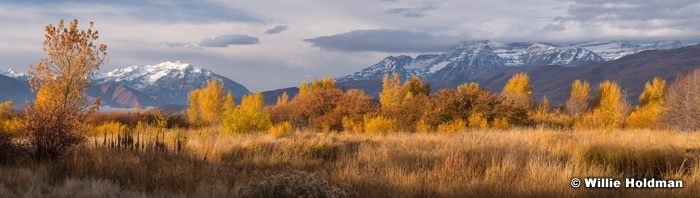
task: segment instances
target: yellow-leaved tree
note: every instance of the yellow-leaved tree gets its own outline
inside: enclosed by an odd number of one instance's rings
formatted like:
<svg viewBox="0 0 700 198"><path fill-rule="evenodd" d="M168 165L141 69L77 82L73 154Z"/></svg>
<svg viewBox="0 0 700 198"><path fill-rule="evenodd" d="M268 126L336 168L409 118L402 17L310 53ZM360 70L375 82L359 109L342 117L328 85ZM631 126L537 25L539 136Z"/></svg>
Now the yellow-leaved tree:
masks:
<svg viewBox="0 0 700 198"><path fill-rule="evenodd" d="M0 102L0 133L13 133L18 132L21 126L21 122L17 117L14 112L13 102L11 101L6 101L4 102Z"/></svg>
<svg viewBox="0 0 700 198"><path fill-rule="evenodd" d="M286 105L288 103L289 99L289 97L286 91L285 91L281 94L283 95L278 96L277 100L276 105Z"/></svg>
<svg viewBox="0 0 700 198"><path fill-rule="evenodd" d="M406 94L405 97L408 98L419 95L422 95L429 96L431 91L430 83L426 83L422 82L418 76L412 76L412 77L409 81L405 82L403 86L402 85L402 90L401 92Z"/></svg>
<svg viewBox="0 0 700 198"><path fill-rule="evenodd" d="M529 78L526 72L521 72L512 76L501 92L501 96L507 101L512 103L517 106L528 108L532 105L534 101L531 96L532 91L533 87L529 82Z"/></svg>
<svg viewBox="0 0 700 198"><path fill-rule="evenodd" d="M0 165L5 165L3 164L9 163L15 160L14 158L18 156L19 152L19 148L16 141L14 141L14 137L13 131L16 130L13 125L17 125L15 123L17 120L13 114L13 105L12 101L6 101L4 102L0 102Z"/></svg>
<svg viewBox="0 0 700 198"><path fill-rule="evenodd" d="M582 81L578 79L572 83L571 88L570 97L567 101L565 105L565 110L568 114L573 116L578 117L583 115L589 111L591 107L589 100L590 100L590 84L586 81Z"/></svg>
<svg viewBox="0 0 700 198"><path fill-rule="evenodd" d="M298 94L299 96L303 96L318 90L328 90L335 89L335 83L333 78L328 76L326 78L325 76L322 80L314 79L311 83L303 82L302 82L299 88L299 92Z"/></svg>
<svg viewBox="0 0 700 198"><path fill-rule="evenodd" d="M545 96L543 96L542 100L537 108L535 112L538 114L548 114L550 109L550 106L548 98Z"/></svg>
<svg viewBox="0 0 700 198"><path fill-rule="evenodd" d="M634 128L653 128L658 124L658 120L662 112L662 108L665 101L664 98L664 93L667 85L664 79L656 77L650 82L645 83L645 89L641 94L639 98L640 104L630 115L627 120L627 127Z"/></svg>
<svg viewBox="0 0 700 198"><path fill-rule="evenodd" d="M609 132L615 129L619 129L623 126L625 113L626 104L620 88L617 83L609 81L605 81L599 85L598 105L592 112L585 115L583 119L575 124L575 128L587 128L596 129L602 132Z"/></svg>
<svg viewBox="0 0 700 198"><path fill-rule="evenodd" d="M195 125L216 125L220 124L225 112L228 110L232 110L234 106L233 95L229 92L227 92L223 83L219 82L217 78L213 77L205 87L201 89L196 89L191 92L189 96L189 100L190 104L187 110L187 113L189 122Z"/></svg>
<svg viewBox="0 0 700 198"><path fill-rule="evenodd" d="M90 87L89 78L98 69L105 59L107 46L103 44L96 45L95 41L99 38L98 32L92 30L93 22L89 23L87 30L78 30L78 20L73 20L66 27L63 20L59 20L57 26L47 25L43 49L49 57L41 59L37 65L31 65L29 70L31 90L37 92L37 99L25 109L26 119L25 128L29 136L28 140L35 159L39 160L48 159L53 160L57 159L73 146L79 143L85 138L81 135L86 132L87 128L84 122L87 115L96 109L85 105L86 101L84 91ZM99 103L99 99L95 106Z"/></svg>
<svg viewBox="0 0 700 198"><path fill-rule="evenodd" d="M467 94L476 93L482 91L489 92L486 90L481 88L479 84L475 82L470 82L472 83L465 83L457 87L457 91L461 93Z"/></svg>
<svg viewBox="0 0 700 198"><path fill-rule="evenodd" d="M263 95L259 92L242 97L241 105L225 113L225 119L223 120L224 128L229 132L240 133L267 131L271 128L271 123L269 115L263 111L264 104Z"/></svg>
<svg viewBox="0 0 700 198"><path fill-rule="evenodd" d="M405 90L402 89L402 87L399 76L399 75L395 73L391 76L384 74L382 82L382 90L379 95L380 102L382 109L389 109L397 107L401 104L403 100L406 95Z"/></svg>

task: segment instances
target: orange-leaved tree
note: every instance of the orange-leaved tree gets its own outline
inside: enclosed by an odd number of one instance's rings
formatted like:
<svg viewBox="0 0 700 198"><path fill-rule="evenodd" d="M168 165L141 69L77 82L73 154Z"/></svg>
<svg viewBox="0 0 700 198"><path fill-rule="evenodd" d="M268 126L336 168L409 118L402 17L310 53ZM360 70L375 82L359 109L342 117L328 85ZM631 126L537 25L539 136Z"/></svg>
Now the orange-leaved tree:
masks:
<svg viewBox="0 0 700 198"><path fill-rule="evenodd" d="M86 30L78 30L78 21L74 20L66 27L61 19L56 27L50 24L45 28L46 32L43 49L49 57L41 59L37 65L31 65L29 70L31 90L37 92L37 99L25 109L26 117L25 129L29 135L28 139L35 158L39 160L48 159L57 159L71 147L79 143L84 139L82 135L87 129L84 122L86 116L95 109L85 105L86 100L84 91L90 87L89 78L100 66L105 60L107 46L103 44L95 45L95 40L99 39L98 32L92 30L93 23L91 22Z"/></svg>

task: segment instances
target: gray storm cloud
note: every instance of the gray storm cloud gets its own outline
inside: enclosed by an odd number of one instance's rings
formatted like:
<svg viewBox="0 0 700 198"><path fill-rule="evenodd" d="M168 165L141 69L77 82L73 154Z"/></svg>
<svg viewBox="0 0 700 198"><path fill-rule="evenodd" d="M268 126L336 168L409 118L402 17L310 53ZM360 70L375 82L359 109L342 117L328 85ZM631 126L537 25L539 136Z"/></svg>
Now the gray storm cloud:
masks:
<svg viewBox="0 0 700 198"><path fill-rule="evenodd" d="M368 51L393 53L416 52L432 52L443 51L458 42L456 39L446 38L438 38L428 33L400 30L378 29L372 30L358 30L334 35L305 39L304 41L311 43L313 46L332 51L351 52L359 52Z"/></svg>
<svg viewBox="0 0 700 198"><path fill-rule="evenodd" d="M422 7L406 8L395 8L386 10L385 13L390 14L401 14L405 17L412 18L419 18L424 17L428 15L430 10L433 10L438 8L438 6L434 5L431 5Z"/></svg>
<svg viewBox="0 0 700 198"><path fill-rule="evenodd" d="M290 28L286 25L279 25L265 31L265 34L276 34L281 33L289 29Z"/></svg>
<svg viewBox="0 0 700 198"><path fill-rule="evenodd" d="M226 35L221 35L214 38L206 38L202 40L199 44L200 47L227 47L231 45L251 45L260 44L259 38L254 37L246 35L234 34L228 34Z"/></svg>
<svg viewBox="0 0 700 198"><path fill-rule="evenodd" d="M591 1L577 0L567 10L569 16L555 17L554 22L545 26L545 30L560 30L565 28L565 23L576 23L585 26L600 26L600 24L606 24L616 28L625 29L652 30L662 28L669 28L683 30L693 29L700 30L695 24L700 18L700 2L693 0L649 0L645 1L627 0L616 1L602 0Z"/></svg>

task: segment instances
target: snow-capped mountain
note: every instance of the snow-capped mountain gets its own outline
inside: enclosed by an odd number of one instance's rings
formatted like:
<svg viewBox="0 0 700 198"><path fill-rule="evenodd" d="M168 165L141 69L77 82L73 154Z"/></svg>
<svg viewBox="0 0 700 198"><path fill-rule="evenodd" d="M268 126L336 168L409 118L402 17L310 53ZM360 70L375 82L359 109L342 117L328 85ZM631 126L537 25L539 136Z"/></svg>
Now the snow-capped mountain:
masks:
<svg viewBox="0 0 700 198"><path fill-rule="evenodd" d="M607 61L614 60L622 57L628 55L636 53L647 50L654 50L675 49L689 45L681 41L675 40L673 41L661 41L649 43L633 43L629 41L595 41L580 43L572 44L568 46L572 47L574 46L576 47L588 49L594 52L602 57Z"/></svg>
<svg viewBox="0 0 700 198"><path fill-rule="evenodd" d="M27 81L31 78L26 74L17 72L12 69L8 69L8 70L0 72L0 75L2 75L14 78L25 81Z"/></svg>
<svg viewBox="0 0 700 198"><path fill-rule="evenodd" d="M502 42L486 41L464 42L438 55L420 55L415 58L405 55L388 57L376 64L350 75L338 78L338 82L381 79L384 74L398 73L402 79L407 79L414 75L427 79L444 77L457 72L487 68L517 66L557 65L566 66L578 66L618 59L623 56L646 50L663 49L674 49L687 45L680 41L664 41L652 43L634 43L627 41L598 41L569 44L563 44L528 42L500 43Z"/></svg>
<svg viewBox="0 0 700 198"><path fill-rule="evenodd" d="M93 84L100 84L110 82L117 83L142 92L149 95L155 100L162 104L187 104L188 100L187 96L192 90L204 87L214 76L221 81L228 90L236 96L242 96L250 93L248 89L236 82L220 75L214 73L209 70L193 66L190 64L177 61L175 62L164 62L156 65L134 66L118 69L102 74L95 74L92 80Z"/></svg>

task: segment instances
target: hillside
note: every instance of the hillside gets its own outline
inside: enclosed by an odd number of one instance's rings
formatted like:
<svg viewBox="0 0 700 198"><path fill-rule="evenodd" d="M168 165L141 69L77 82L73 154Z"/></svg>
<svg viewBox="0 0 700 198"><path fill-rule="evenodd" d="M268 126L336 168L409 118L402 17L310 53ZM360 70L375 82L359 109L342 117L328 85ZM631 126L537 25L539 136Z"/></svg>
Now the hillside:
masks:
<svg viewBox="0 0 700 198"><path fill-rule="evenodd" d="M407 55L389 56L375 64L349 75L337 78L337 82L346 82L372 80L380 80L384 74L397 73L403 81L414 75L426 80L440 80L458 73L497 68L552 65L558 65L570 67L581 66L602 62L616 60L624 56L637 53L646 50L669 49L679 48L688 45L680 41L665 41L638 43L627 41L597 41L578 43L513 42L505 43L486 40L484 41L462 42L439 54L423 54L412 57Z"/></svg>
<svg viewBox="0 0 700 198"><path fill-rule="evenodd" d="M104 73L96 73L91 80L93 86L86 91L88 102L92 103L98 97L102 98L102 105L119 108L130 108L138 105L145 108L171 104L176 106L188 104L188 95L192 90L204 87L212 78L216 78L223 83L225 88L238 97L249 93L248 89L234 81L209 70L178 61L172 62L168 61L154 65L134 66L114 70ZM28 82L29 78L26 74L18 73L12 70L0 73L0 101L11 100L18 104L24 104L24 100L31 100L35 98L35 94L30 92Z"/></svg>
<svg viewBox="0 0 700 198"><path fill-rule="evenodd" d="M512 74L523 71L527 72L534 87L532 96L538 100L547 95L552 105L563 105L568 98L571 84L576 79L586 80L592 84L594 95L599 82L606 80L611 80L619 83L626 93L629 102L635 105L638 101L638 97L644 87L644 83L651 80L655 77L660 77L671 83L676 77L694 69L700 67L700 44L681 48L666 50L649 50L625 56L615 60L576 67L569 67L554 65L540 66L498 67L456 71L442 77L425 80L430 83L433 92L443 88L455 87L466 82L475 82L492 91L500 92ZM355 81L337 82L336 86L349 89L354 88L364 90L366 94L376 98L381 90L381 80L359 80Z"/></svg>
<svg viewBox="0 0 700 198"><path fill-rule="evenodd" d="M582 67L545 66L532 68L522 68L530 77L531 83L534 87L533 95L537 100L546 95L552 104L561 105L567 100L569 96L570 84L577 79L587 80L592 86L594 92L600 82L607 80L618 82L626 93L629 102L633 104L638 103L638 96L643 90L645 82L650 81L655 77L660 77L664 79L669 83L674 81L678 76L700 67L700 45L668 50L651 50L629 55L613 61L593 64ZM482 84L493 91L500 91L510 77L510 75L497 75Z"/></svg>
<svg viewBox="0 0 700 198"><path fill-rule="evenodd" d="M0 75L0 101L13 101L15 106L19 106L23 104L27 101L36 98L36 94L31 92L29 82L20 80L10 77L4 75Z"/></svg>

